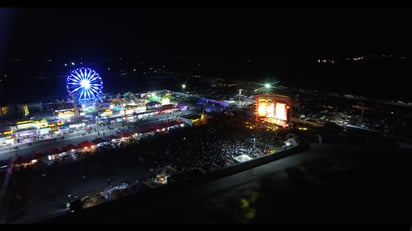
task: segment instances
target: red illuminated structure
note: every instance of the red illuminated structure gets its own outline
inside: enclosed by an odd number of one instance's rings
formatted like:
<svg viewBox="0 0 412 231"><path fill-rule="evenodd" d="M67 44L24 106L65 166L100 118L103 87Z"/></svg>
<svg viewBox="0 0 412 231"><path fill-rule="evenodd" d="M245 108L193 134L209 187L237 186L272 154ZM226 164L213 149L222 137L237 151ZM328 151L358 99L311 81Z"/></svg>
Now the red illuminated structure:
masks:
<svg viewBox="0 0 412 231"><path fill-rule="evenodd" d="M257 121L264 121L276 124L283 127L287 127L290 121L291 115L292 100L288 96L273 94L261 94L255 96L255 115Z"/></svg>

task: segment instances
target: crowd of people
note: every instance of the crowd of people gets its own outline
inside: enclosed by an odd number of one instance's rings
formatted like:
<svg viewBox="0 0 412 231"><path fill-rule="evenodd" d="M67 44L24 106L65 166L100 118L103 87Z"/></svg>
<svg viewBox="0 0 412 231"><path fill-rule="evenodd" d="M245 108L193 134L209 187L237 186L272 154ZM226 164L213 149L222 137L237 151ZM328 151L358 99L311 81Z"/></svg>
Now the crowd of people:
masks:
<svg viewBox="0 0 412 231"><path fill-rule="evenodd" d="M176 175L191 177L200 174L218 170L239 163L233 158L239 155L246 154L253 158L257 158L269 154L271 148L281 136L275 136L273 131L269 131L262 128L249 129L244 124L251 118L233 117L223 117L209 120L207 125L199 126L186 126L178 129L149 132L136 137L131 137L125 142L119 142L115 145L104 145L97 147L94 151L77 153L78 157L75 161L70 160L55 162L51 165L39 164L23 168L13 173L11 189L12 194L21 194L21 190L33 193L37 190L42 191L41 187L48 188L50 184L58 184L54 194L65 193L77 194L72 190L79 184L87 184L98 179L106 185L106 180L121 182L126 178L133 177L138 183L154 177L158 170L167 165L172 166L176 171ZM282 134L281 130L276 134ZM25 186L22 189L22 181ZM28 198L31 194L25 194Z"/></svg>

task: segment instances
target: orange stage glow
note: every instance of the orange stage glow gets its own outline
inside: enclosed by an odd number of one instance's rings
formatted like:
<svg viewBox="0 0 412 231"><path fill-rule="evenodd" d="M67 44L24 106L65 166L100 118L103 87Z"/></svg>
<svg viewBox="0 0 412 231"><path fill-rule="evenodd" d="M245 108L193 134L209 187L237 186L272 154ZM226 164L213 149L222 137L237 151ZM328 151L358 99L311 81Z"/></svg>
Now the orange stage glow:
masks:
<svg viewBox="0 0 412 231"><path fill-rule="evenodd" d="M255 98L256 107L255 110L256 119L260 121L263 120L276 124L283 127L287 126L290 120L291 106L291 100L289 97L281 95L271 94L273 95L256 95Z"/></svg>

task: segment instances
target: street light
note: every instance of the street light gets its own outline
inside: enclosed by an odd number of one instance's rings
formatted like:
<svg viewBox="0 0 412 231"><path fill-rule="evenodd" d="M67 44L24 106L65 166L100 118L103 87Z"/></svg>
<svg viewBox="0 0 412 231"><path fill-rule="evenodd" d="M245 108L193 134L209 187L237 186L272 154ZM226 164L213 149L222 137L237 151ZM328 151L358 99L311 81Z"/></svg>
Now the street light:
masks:
<svg viewBox="0 0 412 231"><path fill-rule="evenodd" d="M268 94L270 91L272 87L273 86L269 83L265 83L264 86L265 93Z"/></svg>
<svg viewBox="0 0 412 231"><path fill-rule="evenodd" d="M186 84L182 84L181 86L184 91L186 87Z"/></svg>
<svg viewBox="0 0 412 231"><path fill-rule="evenodd" d="M276 86L279 81L274 81L270 82L264 83L255 82L251 82L261 86L260 88L253 90L256 92L260 92L269 93L272 89L276 88Z"/></svg>

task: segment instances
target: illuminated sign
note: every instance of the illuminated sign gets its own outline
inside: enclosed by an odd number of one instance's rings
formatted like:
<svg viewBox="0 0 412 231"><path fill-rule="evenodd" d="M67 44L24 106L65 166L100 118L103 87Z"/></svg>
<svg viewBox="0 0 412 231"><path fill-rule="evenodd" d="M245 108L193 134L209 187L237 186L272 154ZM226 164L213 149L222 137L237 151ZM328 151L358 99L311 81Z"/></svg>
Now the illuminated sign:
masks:
<svg viewBox="0 0 412 231"><path fill-rule="evenodd" d="M74 114L74 109L65 109L63 110L57 110L55 111L57 115L58 118L61 119L67 119L74 116L75 112Z"/></svg>
<svg viewBox="0 0 412 231"><path fill-rule="evenodd" d="M16 123L17 125L24 124L32 123L34 121L32 120L28 120L24 121L20 121Z"/></svg>
<svg viewBox="0 0 412 231"><path fill-rule="evenodd" d="M48 123L47 120L43 119L39 121L34 121L33 124L33 126L39 129L42 128L48 127Z"/></svg>
<svg viewBox="0 0 412 231"><path fill-rule="evenodd" d="M33 120L29 120L25 121L20 121L16 123L17 125L17 129L23 129L32 128L34 127L33 122Z"/></svg>

